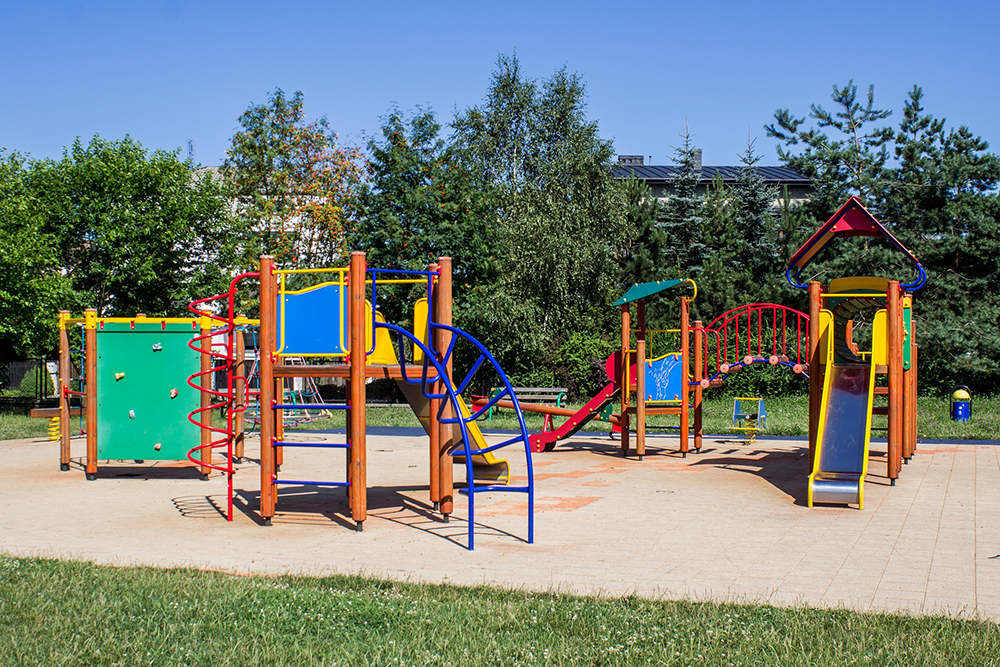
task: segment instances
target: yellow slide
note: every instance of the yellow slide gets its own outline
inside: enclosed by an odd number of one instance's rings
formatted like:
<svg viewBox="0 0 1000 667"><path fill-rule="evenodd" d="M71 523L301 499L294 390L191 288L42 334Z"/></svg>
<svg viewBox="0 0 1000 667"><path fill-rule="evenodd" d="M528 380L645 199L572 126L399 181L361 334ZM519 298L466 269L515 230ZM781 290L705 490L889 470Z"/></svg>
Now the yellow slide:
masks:
<svg viewBox="0 0 1000 667"><path fill-rule="evenodd" d="M507 484L509 480L509 462L505 459L498 459L492 452L472 457L474 479L497 484ZM423 427L429 432L430 414L430 401L424 396L422 388L419 384L412 384L402 380L397 380L397 384ZM398 361L389 331L385 329L380 329L376 332L374 352L367 357L367 363L372 364L397 365ZM415 306L414 319L416 335L426 344L428 327L427 306L427 299L419 299ZM468 422L466 426L474 448L479 449L489 446L476 422ZM461 442L461 432L459 424L453 424L453 442ZM458 399L463 416L467 417L471 414L460 395ZM414 363L422 363L422 355L418 348L414 352ZM371 340L371 320L368 318L366 326L367 341ZM376 321L384 323L384 317L376 310ZM464 456L455 456L455 462L464 464ZM413 375L417 375L420 371L412 367Z"/></svg>
<svg viewBox="0 0 1000 667"><path fill-rule="evenodd" d="M817 503L856 504L860 510L864 508L864 483L867 471L872 424L876 367L887 363L886 338L886 310L877 310L872 323L872 351L861 356L854 354L846 338L846 323L853 315L841 314L839 321L832 310L823 309L820 313L821 349L825 355L825 375L813 468L808 480L808 507ZM861 277L830 281L829 293L834 296L839 293L847 294L841 306L850 314L853 307L867 306L885 294L885 279ZM865 296L872 292L872 302Z"/></svg>

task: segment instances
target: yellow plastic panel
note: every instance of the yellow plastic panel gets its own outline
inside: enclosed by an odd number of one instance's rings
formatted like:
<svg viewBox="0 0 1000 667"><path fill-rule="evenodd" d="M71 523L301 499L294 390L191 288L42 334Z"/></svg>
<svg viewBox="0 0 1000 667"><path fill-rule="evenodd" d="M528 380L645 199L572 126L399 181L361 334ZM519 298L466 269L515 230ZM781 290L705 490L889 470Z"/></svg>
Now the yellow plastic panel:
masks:
<svg viewBox="0 0 1000 667"><path fill-rule="evenodd" d="M375 340L376 342L374 351L368 355L366 363L374 365L393 365L398 363L393 344L393 338L388 330L380 327L376 332ZM370 350L372 335L372 322L370 316L366 316L366 347ZM384 316L377 310L375 316L377 322L381 323L385 323ZM369 314L370 312L370 304L367 304Z"/></svg>
<svg viewBox="0 0 1000 667"><path fill-rule="evenodd" d="M878 292L883 295L887 293L889 279L880 277L863 277L851 276L831 280L825 292L829 294L873 291Z"/></svg>
<svg viewBox="0 0 1000 667"><path fill-rule="evenodd" d="M428 301L425 297L417 300L414 306L414 334L416 338L426 345L428 341ZM423 357L422 352L418 346L414 346L413 355L414 364L419 364L423 362Z"/></svg>
<svg viewBox="0 0 1000 667"><path fill-rule="evenodd" d="M887 314L885 308L877 311L873 319L872 328L872 343L873 363L876 365L887 365L888 361L887 348L887 329L886 331Z"/></svg>
<svg viewBox="0 0 1000 667"><path fill-rule="evenodd" d="M826 366L831 347L831 341L834 317L831 310L821 309L820 313L819 326L820 337L819 344L819 359L822 364Z"/></svg>

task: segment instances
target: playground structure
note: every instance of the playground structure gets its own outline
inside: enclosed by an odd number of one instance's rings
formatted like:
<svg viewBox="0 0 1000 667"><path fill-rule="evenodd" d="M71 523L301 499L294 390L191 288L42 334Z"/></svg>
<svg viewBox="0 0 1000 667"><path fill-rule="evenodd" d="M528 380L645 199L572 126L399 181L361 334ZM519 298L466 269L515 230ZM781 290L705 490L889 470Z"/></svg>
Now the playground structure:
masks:
<svg viewBox="0 0 1000 667"><path fill-rule="evenodd" d="M808 503L856 504L862 509L873 415L887 416L887 476L892 486L916 449L916 423L917 351L912 293L925 283L927 275L917 259L856 198L852 197L792 255L785 275L791 285L808 291L810 308L809 363L810 375ZM918 275L910 284L879 277L845 277L832 280L825 288L817 281L802 282L801 273L826 246L839 237L857 237L883 238L914 267ZM861 351L853 339L861 316L872 309L876 311L871 320L871 350ZM886 396L887 405L875 406L875 396ZM876 377L885 376L885 386L877 386Z"/></svg>
<svg viewBox="0 0 1000 667"><path fill-rule="evenodd" d="M633 285L614 305L621 309L621 348L606 360L605 368L609 383L578 410L539 405L522 405L523 410L565 417L565 422L551 430L531 435L532 450L536 452L552 450L559 441L572 436L591 420L605 418L620 435L622 453L626 457L631 450L631 425L635 426L635 452L641 460L645 455L646 416L675 415L679 417L679 452L683 455L701 449L703 437L702 424L703 390L722 384L726 378L756 364L780 365L807 377L808 365L805 361L809 343L808 315L782 305L761 303L745 305L722 314L705 326L701 321L690 322L690 304L697 295L697 287L692 279L660 281ZM679 297L679 328L653 330L646 326L646 301L653 296L689 286L693 295ZM656 343L656 339L672 338L680 342L673 346ZM614 401L620 401L617 414L609 414ZM632 307L636 314L636 327L632 326ZM478 399L474 404L483 405L486 399Z"/></svg>
<svg viewBox="0 0 1000 667"><path fill-rule="evenodd" d="M70 470L71 454L70 446L71 414L80 410L70 405L74 398L82 403L87 422L86 437L85 474L88 480L96 480L98 460L187 460L187 453L199 440L198 429L191 426L186 418L190 405L197 403L197 392L183 381L186 375L199 369L199 355L189 349L188 343L211 325L206 318L160 318L138 315L132 318L101 318L94 309L88 309L82 318L73 318L68 311L60 311L59 318L60 356L59 361L59 420L60 470ZM75 351L70 342L70 330L82 327L83 345ZM209 472L205 460L200 462L203 476ZM81 375L73 377L74 365Z"/></svg>
<svg viewBox="0 0 1000 667"><path fill-rule="evenodd" d="M706 325L689 321L689 305L698 292L692 280L674 280L635 284L614 304L622 309L621 348L605 362L610 383L577 412L534 405L530 410L568 417L558 428L531 436L533 451L552 450L558 441L572 435L619 399L621 411L609 421L620 431L623 456L630 453L630 426L634 416L636 453L641 460L645 453L646 415L679 415L679 452L686 457L693 429L694 451L702 449L702 390L722 384L727 377L757 364L782 365L809 379L810 466L808 502L857 504L862 509L873 416L887 416L887 476L892 486L916 448L916 388L918 347L915 343L912 294L927 278L917 259L852 196L793 256L785 274L792 285L809 291L809 315L778 304L750 304L725 312ZM885 278L849 277L835 279L824 289L817 280L801 285L800 273L827 244L839 236L864 236L885 239L915 267L918 278L907 284ZM655 295L689 283L696 290L691 297L680 296L680 329L654 331L646 327L645 300ZM647 354L651 334L678 334L681 349ZM865 328L864 314L877 309L870 323L871 350L861 351L853 334ZM734 409L734 424L754 432L762 424L746 425L738 402ZM631 328L631 306L634 302L638 327ZM887 405L875 405L875 396L886 396ZM878 385L875 378L885 376L885 385Z"/></svg>
<svg viewBox="0 0 1000 667"><path fill-rule="evenodd" d="M205 452L224 449L223 464L201 463L226 475L228 483L228 519L232 519L234 461L246 403L242 340L233 311L237 286L243 279L259 278L260 304L259 404L260 408L260 515L265 526L275 517L279 486L346 488L355 529L361 530L367 515L366 416L365 384L370 377L395 380L430 436L430 499L445 522L454 511L454 462L465 464L465 482L458 485L468 498L468 549L474 546L475 494L497 491L526 493L528 505L528 542L533 541L533 479L527 431L510 382L488 350L468 334L452 326L451 258L443 257L424 272L367 268L364 253L354 252L349 267L321 269L281 269L274 266L272 257L262 256L259 271L235 277L228 292L192 302L190 310L200 312L214 302L225 301L229 314L215 313L205 316L215 324L189 344L204 355L201 369L190 377L187 383L203 392L203 404L188 417L203 428L202 443L187 454L196 463L210 458ZM295 480L278 477L287 448L314 447L346 450L347 475L341 480ZM296 442L285 438L283 412L305 409L340 410L346 412L347 434L345 443ZM378 288L388 284L426 286L427 297L415 302L413 332L386 322L377 309ZM346 380L348 400L343 403L282 403L282 382L295 378L335 377ZM474 422L504 397L511 399L520 427L518 434L497 444L488 444ZM460 397L482 366L494 371L505 391L472 413ZM524 446L527 478L523 485L511 485L508 462L493 455L499 448ZM462 380L454 378L454 353L459 344L469 347L478 356ZM203 414L217 408L223 408L228 417L225 426L211 426ZM212 390L204 378L220 371L227 375L227 386ZM204 340L222 337L225 342L213 350ZM291 281L314 280L313 284L293 289ZM302 358L321 363L291 364L289 358Z"/></svg>
<svg viewBox="0 0 1000 667"><path fill-rule="evenodd" d="M367 477L365 449L365 383L372 378L393 379L430 436L430 499L445 522L454 511L454 462L467 468L463 491L469 495L469 548L473 547L476 492L519 491L528 495L528 539L533 539L533 486L529 451L547 451L594 419L606 419L619 434L623 456L630 455L633 423L636 455L644 458L647 415L678 415L679 453L702 449L702 392L757 364L782 365L810 379L808 503L855 503L861 509L874 416L887 416L887 476L892 485L916 450L916 352L911 294L927 280L920 262L852 196L792 257L785 275L793 286L809 290L809 315L777 304L750 304L725 312L706 325L690 321L690 304L698 294L691 279L635 284L614 305L621 309L621 346L605 363L609 384L578 410L546 405L519 405L513 388L487 349L452 324L450 258L442 258L423 272L367 268L363 253L353 253L350 268L281 270L267 257L261 257L260 271L236 277L227 292L191 303L196 318L100 318L90 309L82 319L60 312L60 468L69 470L71 399L82 397L88 423L86 477L95 480L98 460L191 460L206 479L212 469L227 475L228 519L232 519L234 461L244 458L244 413L256 393L261 430L260 515L266 525L275 516L279 486L346 488L357 531L367 518ZM803 283L800 274L825 246L842 235L882 238L906 257L919 273L913 282L861 276ZM347 477L333 481L295 480L278 477L286 448L318 447L346 450ZM313 410L346 412L348 436L343 444L319 444L285 440L286 417ZM426 285L426 296L414 303L413 332L386 322L377 308L379 284ZM349 397L344 403L316 403L286 398L285 384L297 378L310 382L319 377L342 378ZM652 296L689 286L694 293L679 297L679 329L656 330L646 327L646 301ZM474 421L496 406L515 409L521 433L497 445L488 444ZM237 284L250 278L259 280L261 320L255 321L233 315ZM500 389L466 407L461 396L481 366L491 368L503 382ZM511 487L510 465L492 452L513 445L526 447L528 484ZM259 326L259 391L249 389L244 330ZM753 413L736 401L733 426L753 437L766 418L762 402ZM559 427L527 435L521 409L568 418ZM479 358L460 382L453 377L454 352L458 343L472 346ZM73 378L69 330L81 328L80 377ZM677 337L679 349L656 349L654 337ZM209 416L218 407L226 413L225 427L212 426ZM205 307L224 299L229 314L211 314ZM870 349L861 350L855 334L870 331ZM213 463L213 451L226 449L222 464ZM293 276L315 282L292 289ZM213 389L212 374L224 374L226 381ZM172 379L179 371L190 375L186 384Z"/></svg>

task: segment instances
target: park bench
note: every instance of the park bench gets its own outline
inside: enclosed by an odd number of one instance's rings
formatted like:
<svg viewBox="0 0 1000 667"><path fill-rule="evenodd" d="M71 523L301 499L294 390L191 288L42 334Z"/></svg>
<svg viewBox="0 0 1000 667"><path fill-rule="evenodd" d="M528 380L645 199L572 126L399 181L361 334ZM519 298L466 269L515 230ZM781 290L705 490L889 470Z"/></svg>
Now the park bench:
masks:
<svg viewBox="0 0 1000 667"><path fill-rule="evenodd" d="M563 407L566 401L568 388L563 387L559 388L547 387L514 387L513 391L519 403L528 403ZM551 430L552 426L551 414L544 414L543 431ZM504 387L492 387L490 394L490 400L502 392ZM494 408L490 408L487 418L491 420Z"/></svg>

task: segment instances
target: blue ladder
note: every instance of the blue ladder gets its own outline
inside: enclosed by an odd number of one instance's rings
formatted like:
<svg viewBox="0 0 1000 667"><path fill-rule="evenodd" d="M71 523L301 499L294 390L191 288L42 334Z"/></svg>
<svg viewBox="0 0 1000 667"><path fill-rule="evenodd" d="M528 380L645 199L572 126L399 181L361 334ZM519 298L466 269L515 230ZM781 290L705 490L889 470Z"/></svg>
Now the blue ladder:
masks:
<svg viewBox="0 0 1000 667"><path fill-rule="evenodd" d="M272 479L274 485L290 485L339 488L347 488L351 486L350 481L320 481L280 479L275 475ZM330 449L349 449L350 445L346 443L296 442L288 441L280 441L272 438L271 447L317 448ZM346 404L285 404L273 403L271 408L285 410L306 410L311 409L346 410L350 406ZM360 523L356 529L361 530Z"/></svg>

